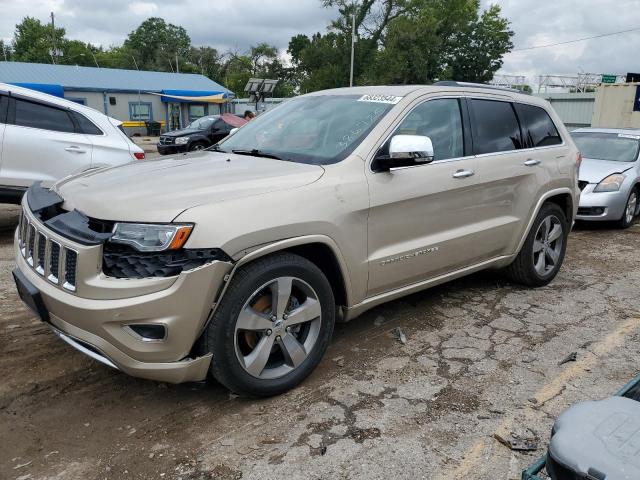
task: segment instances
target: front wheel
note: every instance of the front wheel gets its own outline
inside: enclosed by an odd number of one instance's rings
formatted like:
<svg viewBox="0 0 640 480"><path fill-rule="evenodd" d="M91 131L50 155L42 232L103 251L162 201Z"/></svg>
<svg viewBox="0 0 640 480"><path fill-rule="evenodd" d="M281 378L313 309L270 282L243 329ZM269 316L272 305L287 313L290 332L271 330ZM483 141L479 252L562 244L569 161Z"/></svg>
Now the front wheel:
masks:
<svg viewBox="0 0 640 480"><path fill-rule="evenodd" d="M621 218L618 222L618 226L623 229L629 228L633 224L638 204L638 191L634 188L630 193L626 204L624 212Z"/></svg>
<svg viewBox="0 0 640 480"><path fill-rule="evenodd" d="M527 286L536 287L547 285L555 278L563 262L565 254L569 228L564 211L561 207L553 203L545 203L539 212L521 250L512 264L505 268L506 275L512 280Z"/></svg>
<svg viewBox="0 0 640 480"><path fill-rule="evenodd" d="M268 396L280 394L296 386L313 371L320 361L330 341L335 321L335 304L331 286L320 269L308 260L294 254L282 253L264 258L241 268L233 277L229 286L204 335L205 348L213 354L210 371L214 378L234 392L256 396Z"/></svg>
<svg viewBox="0 0 640 480"><path fill-rule="evenodd" d="M208 146L206 143L202 142L195 142L189 146L189 151L199 151L204 150Z"/></svg>

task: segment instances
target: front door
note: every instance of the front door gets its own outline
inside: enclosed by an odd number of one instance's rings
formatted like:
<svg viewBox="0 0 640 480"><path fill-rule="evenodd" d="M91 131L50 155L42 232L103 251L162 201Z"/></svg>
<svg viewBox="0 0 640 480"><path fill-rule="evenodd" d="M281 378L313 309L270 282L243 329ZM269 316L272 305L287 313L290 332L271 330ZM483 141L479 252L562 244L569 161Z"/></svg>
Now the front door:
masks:
<svg viewBox="0 0 640 480"><path fill-rule="evenodd" d="M486 259L491 256L491 223L483 214L482 195L476 175L477 159L468 154L471 145L465 145L465 130L463 126L464 102L457 98L435 98L415 106L393 133L429 136L434 146L434 161L428 164L375 173L367 169L370 197L370 210L368 227L369 281L368 296L374 295L439 275ZM381 150L388 148L388 140Z"/></svg>
<svg viewBox="0 0 640 480"><path fill-rule="evenodd" d="M76 133L76 128L67 110L55 106L19 98L10 98L8 120L4 133L2 162L0 173L4 185L11 186L28 187L36 181L43 181L44 186L49 186L57 180L73 173L81 172L91 167L93 145L87 136L81 133Z"/></svg>

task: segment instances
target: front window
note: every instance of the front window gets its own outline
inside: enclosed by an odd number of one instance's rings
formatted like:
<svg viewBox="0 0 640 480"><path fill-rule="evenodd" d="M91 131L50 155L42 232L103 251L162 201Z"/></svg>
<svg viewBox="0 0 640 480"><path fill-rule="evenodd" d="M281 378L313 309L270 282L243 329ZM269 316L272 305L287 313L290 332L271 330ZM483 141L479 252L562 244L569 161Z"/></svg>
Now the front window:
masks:
<svg viewBox="0 0 640 480"><path fill-rule="evenodd" d="M583 157L593 159L626 162L633 162L637 160L640 147L640 135L635 135L620 133L580 132L574 132L572 136Z"/></svg>
<svg viewBox="0 0 640 480"><path fill-rule="evenodd" d="M294 98L257 117L220 143L218 149L227 152L237 151L261 153L282 159L301 163L318 164L329 164L339 162L348 156L381 119L400 99L395 96L393 102L387 97L352 95L318 95Z"/></svg>
<svg viewBox="0 0 640 480"><path fill-rule="evenodd" d="M196 120L190 123L186 128L190 129L205 130L209 129L212 125L219 117L217 116L211 116L209 117L203 117Z"/></svg>

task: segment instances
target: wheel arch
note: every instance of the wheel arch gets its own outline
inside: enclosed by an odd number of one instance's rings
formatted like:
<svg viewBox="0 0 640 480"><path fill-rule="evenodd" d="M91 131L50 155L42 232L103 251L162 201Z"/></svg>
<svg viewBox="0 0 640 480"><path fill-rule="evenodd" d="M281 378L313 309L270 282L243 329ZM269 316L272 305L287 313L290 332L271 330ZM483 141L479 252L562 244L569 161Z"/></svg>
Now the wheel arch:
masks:
<svg viewBox="0 0 640 480"><path fill-rule="evenodd" d="M190 136L190 139L187 145L187 150L189 150L193 144L198 143L204 143L210 146L212 144L210 139L204 135L200 134L198 134L194 136Z"/></svg>
<svg viewBox="0 0 640 480"><path fill-rule="evenodd" d="M522 248L530 231L534 221L543 205L543 204L548 202L556 204L562 208L571 226L575 216L576 206L577 206L574 202L574 195L571 189L567 188L560 188L549 191L542 195L531 215L524 232L518 244L515 254L517 255Z"/></svg>
<svg viewBox="0 0 640 480"><path fill-rule="evenodd" d="M327 278L332 288L337 306L349 306L352 302L352 296L351 283L348 268L337 244L329 237L322 235L312 235L308 236L295 237L260 246L241 252L242 256L237 261L225 281L224 287L216 300L215 309L223 297L234 275L241 267L261 258L275 253L288 252L296 254L314 263L323 273Z"/></svg>

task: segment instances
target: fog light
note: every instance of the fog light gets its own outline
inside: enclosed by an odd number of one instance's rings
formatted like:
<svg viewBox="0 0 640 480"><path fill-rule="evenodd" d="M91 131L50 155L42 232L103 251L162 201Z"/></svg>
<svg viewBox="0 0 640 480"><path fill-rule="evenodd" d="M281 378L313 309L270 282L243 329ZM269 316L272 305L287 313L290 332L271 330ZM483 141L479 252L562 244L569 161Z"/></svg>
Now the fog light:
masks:
<svg viewBox="0 0 640 480"><path fill-rule="evenodd" d="M600 215L604 213L604 208L602 207L596 207L593 209L594 215Z"/></svg>
<svg viewBox="0 0 640 480"><path fill-rule="evenodd" d="M134 333L134 336L138 337L144 341L158 341L166 339L166 328L164 325L154 324L135 324L126 326Z"/></svg>

